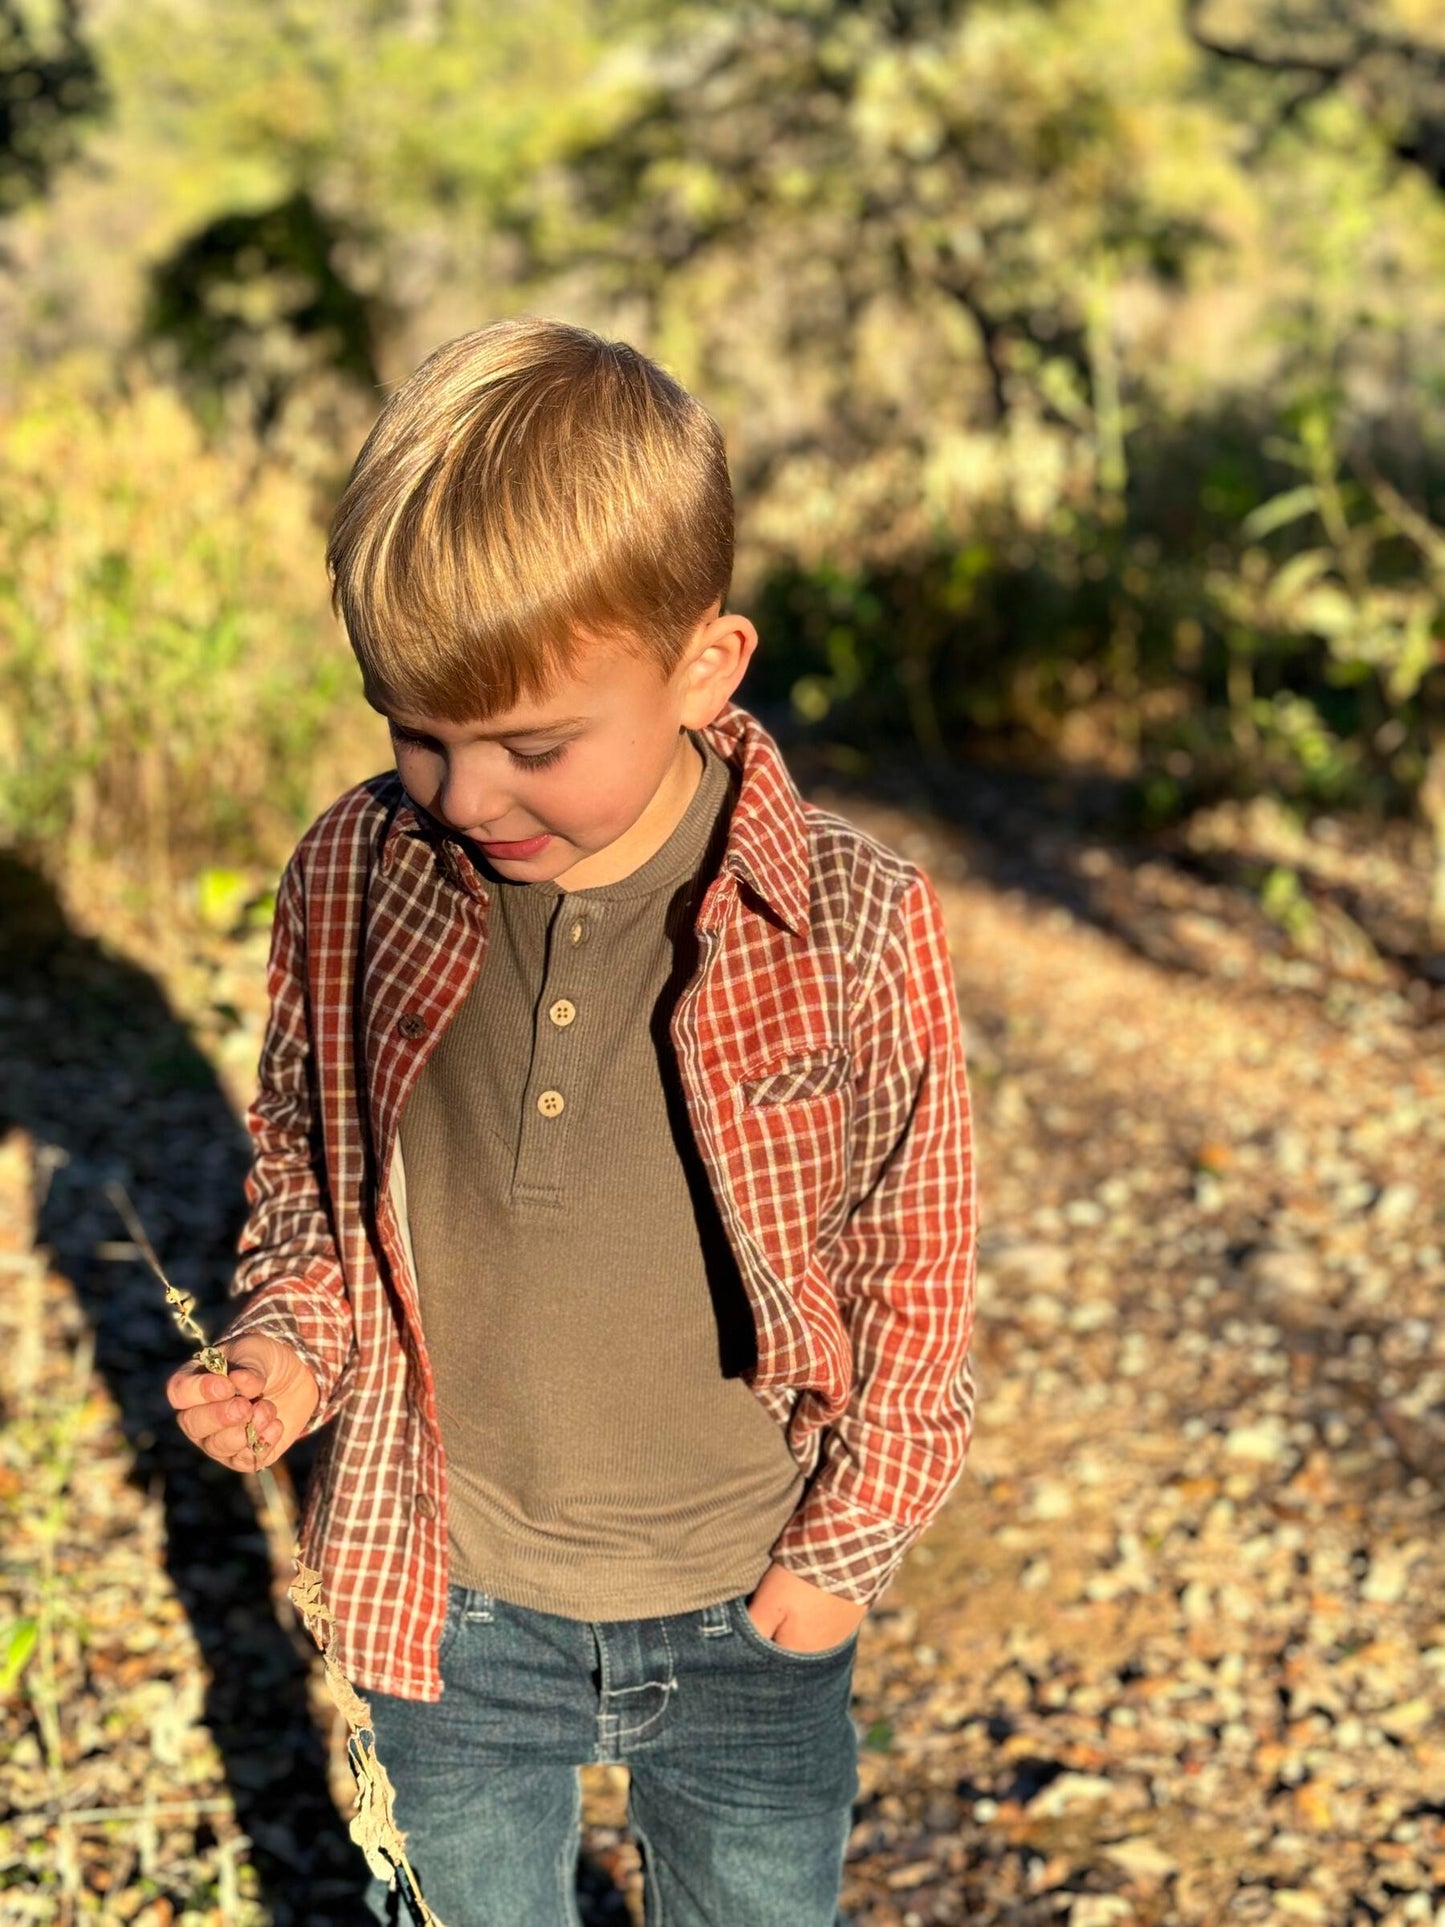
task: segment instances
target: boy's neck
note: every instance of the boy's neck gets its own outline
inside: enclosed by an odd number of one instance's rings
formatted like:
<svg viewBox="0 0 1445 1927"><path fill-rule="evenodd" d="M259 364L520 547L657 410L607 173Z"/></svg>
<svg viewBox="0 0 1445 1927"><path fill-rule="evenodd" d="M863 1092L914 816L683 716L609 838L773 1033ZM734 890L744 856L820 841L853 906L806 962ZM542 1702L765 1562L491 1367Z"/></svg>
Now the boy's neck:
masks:
<svg viewBox="0 0 1445 1927"><path fill-rule="evenodd" d="M696 793L706 761L685 730L679 730L678 748L666 775L644 811L626 833L605 849L585 857L551 880L564 890L599 887L621 882L651 858L660 849L680 823Z"/></svg>

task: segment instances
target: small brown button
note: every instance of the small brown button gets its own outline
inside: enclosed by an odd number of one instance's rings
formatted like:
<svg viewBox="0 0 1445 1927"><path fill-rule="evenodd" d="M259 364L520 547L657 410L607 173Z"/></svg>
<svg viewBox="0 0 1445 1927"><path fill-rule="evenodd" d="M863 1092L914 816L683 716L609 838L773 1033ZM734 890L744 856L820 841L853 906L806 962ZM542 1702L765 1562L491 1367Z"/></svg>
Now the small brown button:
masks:
<svg viewBox="0 0 1445 1927"><path fill-rule="evenodd" d="M400 1035L409 1040L414 1040L426 1035L428 1028L427 1020L417 1012L408 1011L401 1014L397 1020L396 1027Z"/></svg>
<svg viewBox="0 0 1445 1927"><path fill-rule="evenodd" d="M545 1116L552 1117L560 1114L565 1105L565 1099L560 1091L548 1090L540 1094L537 1101L538 1110Z"/></svg>
<svg viewBox="0 0 1445 1927"><path fill-rule="evenodd" d="M428 1520L435 1518L438 1510L436 1502L432 1495L424 1491L417 1494L414 1503L414 1509L417 1515Z"/></svg>
<svg viewBox="0 0 1445 1927"><path fill-rule="evenodd" d="M551 1021L558 1027L565 1027L571 1024L576 1016L576 1006L567 998L559 998L549 1007L548 1014Z"/></svg>

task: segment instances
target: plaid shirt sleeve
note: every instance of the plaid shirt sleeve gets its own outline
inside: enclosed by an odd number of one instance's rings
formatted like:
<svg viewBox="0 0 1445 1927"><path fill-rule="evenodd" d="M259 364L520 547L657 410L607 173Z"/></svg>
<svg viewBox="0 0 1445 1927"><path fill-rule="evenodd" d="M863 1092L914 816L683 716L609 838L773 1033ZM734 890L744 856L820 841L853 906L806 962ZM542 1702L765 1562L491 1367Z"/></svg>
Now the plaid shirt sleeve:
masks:
<svg viewBox="0 0 1445 1927"><path fill-rule="evenodd" d="M246 1118L254 1152L245 1187L249 1213L239 1238L240 1259L229 1290L245 1302L216 1342L223 1345L248 1333L264 1333L294 1348L314 1374L321 1396L302 1434L314 1431L333 1417L349 1390L356 1353L353 1315L325 1198L320 1121L310 1027L300 852L288 864L279 886L268 970L270 1010L259 1063L258 1090Z"/></svg>
<svg viewBox="0 0 1445 1927"><path fill-rule="evenodd" d="M975 1305L977 1230L975 1167L961 1020L941 905L929 877L915 869L898 902L887 942L854 1031L857 1092L850 1213L838 1238L823 1254L852 1345L854 1380L847 1408L825 1435L817 1471L771 1552L775 1561L825 1590L870 1605L888 1585L907 1550L933 1521L962 1471L973 1429L976 1384L970 1354Z"/></svg>

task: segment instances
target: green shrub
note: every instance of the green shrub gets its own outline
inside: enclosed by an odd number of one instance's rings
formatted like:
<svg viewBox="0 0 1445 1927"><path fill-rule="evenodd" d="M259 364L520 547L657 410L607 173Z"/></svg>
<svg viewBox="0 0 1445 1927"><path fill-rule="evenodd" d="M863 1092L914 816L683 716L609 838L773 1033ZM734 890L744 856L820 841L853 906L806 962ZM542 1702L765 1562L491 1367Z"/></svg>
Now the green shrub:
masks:
<svg viewBox="0 0 1445 1927"><path fill-rule="evenodd" d="M202 862L276 856L307 813L334 790L349 745L374 767L385 752L328 606L320 530L307 486L240 434L208 446L195 419L172 391L143 381L108 389L82 363L36 380L0 434L0 835L63 859L123 858L153 887Z"/></svg>

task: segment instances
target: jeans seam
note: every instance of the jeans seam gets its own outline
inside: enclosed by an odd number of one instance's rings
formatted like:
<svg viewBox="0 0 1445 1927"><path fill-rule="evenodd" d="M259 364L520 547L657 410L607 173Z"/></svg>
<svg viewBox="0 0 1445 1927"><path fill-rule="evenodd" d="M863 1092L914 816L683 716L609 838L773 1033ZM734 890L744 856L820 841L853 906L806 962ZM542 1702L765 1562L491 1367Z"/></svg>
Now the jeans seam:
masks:
<svg viewBox="0 0 1445 1927"><path fill-rule="evenodd" d="M665 1919L663 1890L658 1878L657 1857L645 1832L638 1823L632 1810L632 1802L629 1795L629 1811L627 1817L627 1826L632 1833L642 1860L645 1927L665 1927Z"/></svg>
<svg viewBox="0 0 1445 1927"><path fill-rule="evenodd" d="M665 1619L659 1619L658 1623L667 1655L666 1668L667 1679L661 1683L662 1703L658 1711L630 1729L618 1728L617 1741L620 1749L635 1743L662 1722L668 1712L671 1695L676 1688L676 1665Z"/></svg>
<svg viewBox="0 0 1445 1927"><path fill-rule="evenodd" d="M558 1862L558 1876L562 1907L562 1919L571 1927L573 1923L580 1923L576 1897L577 1872L576 1861L577 1844L579 1840L583 1800L581 1774L574 1772L572 1814Z"/></svg>
<svg viewBox="0 0 1445 1927"><path fill-rule="evenodd" d="M597 1737L593 1763L616 1763L618 1759L620 1716L607 1710L611 1689L611 1674L610 1657L606 1641L597 1630L597 1622L593 1622L590 1629L598 1657L598 1710L596 1718Z"/></svg>
<svg viewBox="0 0 1445 1927"><path fill-rule="evenodd" d="M459 1589L463 1596L456 1605L454 1617L450 1593L438 1644L437 1663L439 1668L459 1637L464 1623L465 1609L465 1589Z"/></svg>
<svg viewBox="0 0 1445 1927"><path fill-rule="evenodd" d="M735 1630L732 1624L727 1601L721 1601L711 1606L703 1608L700 1615L701 1637L706 1638L716 1638L733 1635ZM717 1615L710 1619L709 1614Z"/></svg>

